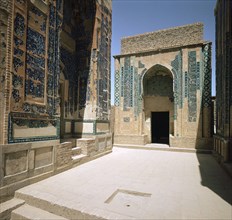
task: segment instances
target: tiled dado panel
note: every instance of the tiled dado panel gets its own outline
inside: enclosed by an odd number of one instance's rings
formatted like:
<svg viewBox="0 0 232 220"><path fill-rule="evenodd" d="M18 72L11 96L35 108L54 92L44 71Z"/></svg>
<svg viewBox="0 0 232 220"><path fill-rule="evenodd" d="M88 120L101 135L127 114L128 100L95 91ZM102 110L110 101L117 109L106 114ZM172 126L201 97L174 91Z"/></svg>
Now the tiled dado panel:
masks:
<svg viewBox="0 0 232 220"><path fill-rule="evenodd" d="M15 4L13 16L14 31L13 32L13 48L12 71L11 109L9 124L9 132L8 139L10 143L16 142L42 140L44 136L48 139L58 138L58 127L46 122L46 120L57 121L59 120L53 117L56 113L59 106L58 86L59 78L59 33L61 25L61 21L60 14L56 11L61 9L62 5L62 1L40 1L41 9L37 7L37 5L25 0L15 0ZM54 134L48 134L45 130L50 128ZM24 133L24 137L21 137L21 132L26 129L29 129ZM39 135L32 135L30 134L37 131ZM17 119L15 122L15 113L17 111ZM25 119L26 112L27 114Z"/></svg>
<svg viewBox="0 0 232 220"><path fill-rule="evenodd" d="M9 117L8 134L8 143L26 142L33 141L37 141L50 140L59 138L60 132L60 123L59 118L44 116L42 117L36 114L28 113L10 113Z"/></svg>

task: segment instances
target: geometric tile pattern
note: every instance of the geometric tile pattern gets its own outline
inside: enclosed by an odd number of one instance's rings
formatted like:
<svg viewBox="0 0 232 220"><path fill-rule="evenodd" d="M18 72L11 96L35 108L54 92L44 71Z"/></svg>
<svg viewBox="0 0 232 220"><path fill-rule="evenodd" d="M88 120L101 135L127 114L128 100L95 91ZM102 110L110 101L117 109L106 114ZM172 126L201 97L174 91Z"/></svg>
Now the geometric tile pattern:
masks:
<svg viewBox="0 0 232 220"><path fill-rule="evenodd" d="M137 118L140 112L140 103L139 105L140 101L139 99L140 95L140 89L139 91L140 86L140 82L138 72L138 68L136 67L134 67L134 89L132 95L133 93L134 98L134 102L133 107L134 105L134 110L135 120L137 120Z"/></svg>
<svg viewBox="0 0 232 220"><path fill-rule="evenodd" d="M49 27L48 48L48 77L52 78L52 83L47 84L47 90L52 92L48 93L47 94L47 113L51 116L56 114L57 109L59 106L59 94L58 96L59 80L60 73L59 64L60 53L59 46L59 36L58 34L60 30L61 26L61 19L58 14L53 4L50 4L49 9Z"/></svg>
<svg viewBox="0 0 232 220"><path fill-rule="evenodd" d="M44 86L45 70L45 49L46 43L45 45L46 37L45 39L46 33L46 20L47 20L46 16L42 13L35 7L33 5L29 11L27 30L27 38L26 45L27 55L26 53L27 59L26 71L25 92L25 98L29 97L31 102L34 98L36 102L44 103L44 92L45 84ZM35 61L40 60L40 63Z"/></svg>
<svg viewBox="0 0 232 220"><path fill-rule="evenodd" d="M123 109L125 112L128 108L133 106L133 68L131 68L130 61L130 57L125 57L124 64L124 77L123 88L124 100Z"/></svg>
<svg viewBox="0 0 232 220"><path fill-rule="evenodd" d="M211 105L211 46L210 44L206 44L203 48L203 83L204 81L203 88L203 98L202 96L203 107L210 107Z"/></svg>
<svg viewBox="0 0 232 220"><path fill-rule="evenodd" d="M114 102L115 106L119 106L120 104L120 74L118 70L116 70L115 73L115 104Z"/></svg>
<svg viewBox="0 0 232 220"><path fill-rule="evenodd" d="M196 69L197 67L196 72L196 84L197 90L200 90L201 86L201 82L200 79L201 81L200 76L200 62L197 62L197 66Z"/></svg>
<svg viewBox="0 0 232 220"><path fill-rule="evenodd" d="M22 108L23 103L24 99L24 95L25 73L25 46L26 42L25 41L26 33L25 28L26 30L26 18L19 10L15 9L14 27L13 46L13 69L12 86L13 84L12 93L12 107L13 111L20 111ZM0 45L4 47L4 44Z"/></svg>
<svg viewBox="0 0 232 220"><path fill-rule="evenodd" d="M185 98L189 97L188 96L188 73L189 72L185 71Z"/></svg>
<svg viewBox="0 0 232 220"><path fill-rule="evenodd" d="M120 69L120 74L121 84L120 82L121 88L121 92L120 93L122 98L124 95L124 66L125 65L121 64Z"/></svg>
<svg viewBox="0 0 232 220"><path fill-rule="evenodd" d="M174 120L178 119L177 118L177 107L182 108L183 103L182 90L182 52L180 51L178 55L176 55L175 59L171 62L172 70L172 72L174 76L174 111Z"/></svg>
<svg viewBox="0 0 232 220"><path fill-rule="evenodd" d="M129 106L132 107L133 107L134 97L133 90L134 92L134 68L132 64L131 63L130 70L130 94L129 103L130 101Z"/></svg>
<svg viewBox="0 0 232 220"><path fill-rule="evenodd" d="M172 98L173 96L173 79L169 76L167 75L163 76L155 74L150 74L151 76L146 77L146 75L145 74L144 81L145 79L146 88L144 91L144 95L153 96L151 95L158 96L166 96Z"/></svg>
<svg viewBox="0 0 232 220"><path fill-rule="evenodd" d="M14 27L13 38L13 58L12 93L12 105L9 121L9 134L8 138L10 143L15 142L19 142L50 139L54 139L59 138L59 131L58 118L55 116L57 107L59 106L58 87L59 77L59 44L58 33L60 29L61 19L58 15L54 6L55 2L50 4L50 13L49 17L39 10L36 6L32 4L28 7L28 1L16 0L14 7L14 17L13 23ZM26 126L30 128L46 127L49 123L55 126L57 130L57 135L52 137L24 138L15 140L12 132L13 123L19 126ZM46 28L47 20L49 23L49 29ZM48 46L48 57L46 54L46 49ZM45 114L48 119L45 120ZM47 97L45 98L45 93Z"/></svg>
<svg viewBox="0 0 232 220"><path fill-rule="evenodd" d="M110 82L109 84L110 78L110 73L109 68L110 70L109 64L110 66L109 57L108 59L110 48L110 42L108 39L108 34L109 34L108 30L110 30L109 23L107 16L102 16L101 23L101 29L100 31L101 35L99 48L98 59L98 64L99 62L98 69L98 76L99 74L98 81L98 97L97 104L98 108L97 111L97 115L98 119L103 120L108 120L109 117L108 112L109 114L110 102L110 97L111 99L109 92ZM106 12L106 13L110 13L107 8L105 8Z"/></svg>
<svg viewBox="0 0 232 220"><path fill-rule="evenodd" d="M188 121L191 122L196 122L197 112L197 98L196 94L197 86L196 81L197 83L197 73L196 75L197 70L196 55L196 51L192 51L188 52Z"/></svg>
<svg viewBox="0 0 232 220"><path fill-rule="evenodd" d="M123 111L127 111L128 109L129 108L134 107L134 114L136 118L141 111L142 102L141 95L141 78L139 74L138 73L138 68L134 66L133 60L130 56L122 58L121 58L120 63L120 71L118 70L115 71L115 106L119 106L120 104L120 97L123 97Z"/></svg>

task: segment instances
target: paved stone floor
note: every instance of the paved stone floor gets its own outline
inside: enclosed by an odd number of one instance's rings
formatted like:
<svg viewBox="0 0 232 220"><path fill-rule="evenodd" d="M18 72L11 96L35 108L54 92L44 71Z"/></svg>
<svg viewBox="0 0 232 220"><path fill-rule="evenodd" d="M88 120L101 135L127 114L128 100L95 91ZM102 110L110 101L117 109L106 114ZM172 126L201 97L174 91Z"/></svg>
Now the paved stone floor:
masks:
<svg viewBox="0 0 232 220"><path fill-rule="evenodd" d="M232 180L221 168L211 155L207 154L201 154L178 152L143 150L119 148L114 148L112 153L37 183L18 190L16 196L24 198L29 197L47 201L47 203L64 207L57 212L68 212L62 217L73 218L67 213L73 210L78 210L84 213L108 219L218 219L232 219Z"/></svg>

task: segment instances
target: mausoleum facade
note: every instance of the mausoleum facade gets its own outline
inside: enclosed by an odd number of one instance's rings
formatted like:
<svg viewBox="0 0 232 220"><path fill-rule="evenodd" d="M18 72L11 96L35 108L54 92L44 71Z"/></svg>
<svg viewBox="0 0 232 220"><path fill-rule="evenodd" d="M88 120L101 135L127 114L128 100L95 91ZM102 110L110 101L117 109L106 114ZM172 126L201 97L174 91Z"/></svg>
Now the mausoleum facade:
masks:
<svg viewBox="0 0 232 220"><path fill-rule="evenodd" d="M19 187L40 178L51 175L65 169L72 167L73 161L85 158L89 159L94 156L111 151L112 145L109 120L110 108L110 81L111 19L112 9L110 0L0 0L0 7L0 129L0 192L4 194L14 190Z"/></svg>
<svg viewBox="0 0 232 220"><path fill-rule="evenodd" d="M212 149L212 140L211 83L211 42L203 40L203 23L192 24L124 38L121 41L121 55L114 55L115 61L115 119L114 140L115 144L123 144L142 145L150 143L163 143L168 144L172 147L197 148L201 148Z"/></svg>

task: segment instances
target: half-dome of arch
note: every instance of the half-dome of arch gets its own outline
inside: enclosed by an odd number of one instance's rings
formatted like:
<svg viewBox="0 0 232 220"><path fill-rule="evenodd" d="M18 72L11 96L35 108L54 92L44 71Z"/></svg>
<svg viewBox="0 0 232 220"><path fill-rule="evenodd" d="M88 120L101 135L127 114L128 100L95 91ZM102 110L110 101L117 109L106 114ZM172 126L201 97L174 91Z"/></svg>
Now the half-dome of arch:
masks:
<svg viewBox="0 0 232 220"><path fill-rule="evenodd" d="M154 74L157 75L168 75L173 78L173 75L171 71L166 67L162 65L158 64L155 65L151 67L151 68L147 70L144 76L144 78L148 78L153 76Z"/></svg>
<svg viewBox="0 0 232 220"><path fill-rule="evenodd" d="M145 74L143 78L143 83L144 95L147 96L162 96L173 97L173 77L172 73L169 69L164 66L157 64L150 68Z"/></svg>

